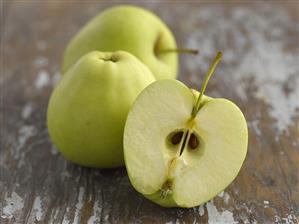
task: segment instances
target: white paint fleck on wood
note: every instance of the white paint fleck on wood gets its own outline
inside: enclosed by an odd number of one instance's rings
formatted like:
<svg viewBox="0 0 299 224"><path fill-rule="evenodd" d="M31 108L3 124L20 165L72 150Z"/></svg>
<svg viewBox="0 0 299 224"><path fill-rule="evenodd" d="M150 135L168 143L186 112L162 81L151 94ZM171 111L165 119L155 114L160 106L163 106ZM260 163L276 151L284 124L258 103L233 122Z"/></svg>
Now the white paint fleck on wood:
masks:
<svg viewBox="0 0 299 224"><path fill-rule="evenodd" d="M104 221L107 222L109 218L109 214L107 214L106 216L105 214Z"/></svg>
<svg viewBox="0 0 299 224"><path fill-rule="evenodd" d="M80 223L78 222L80 221L79 218L80 218L79 214L84 205L84 201L85 189L84 187L80 187L79 190L78 200L76 205L75 206L76 208L75 213L75 217L73 223L74 224Z"/></svg>
<svg viewBox="0 0 299 224"><path fill-rule="evenodd" d="M49 223L54 224L55 222L55 220L57 220L59 212L60 209L58 208L59 209L54 209L52 210L50 219Z"/></svg>
<svg viewBox="0 0 299 224"><path fill-rule="evenodd" d="M221 223L225 224L229 224L238 223L234 220L233 216L233 213L229 211L228 210L219 212L213 202L213 200L209 202L206 205L208 212L208 220L209 224L217 224Z"/></svg>
<svg viewBox="0 0 299 224"><path fill-rule="evenodd" d="M48 85L50 81L50 78L48 72L45 70L40 70L37 75L37 77L35 81L35 87L40 90L41 89Z"/></svg>
<svg viewBox="0 0 299 224"><path fill-rule="evenodd" d="M16 192L12 192L11 196L5 199L6 204L7 205L3 207L1 218L7 219L11 219L12 218L16 215L18 211L21 211L24 206L24 204L23 200Z"/></svg>
<svg viewBox="0 0 299 224"><path fill-rule="evenodd" d="M265 200L263 201L264 205L264 208L268 208L269 206L269 201Z"/></svg>
<svg viewBox="0 0 299 224"><path fill-rule="evenodd" d="M223 198L225 204L228 204L230 199L230 198L229 194L225 192Z"/></svg>
<svg viewBox="0 0 299 224"><path fill-rule="evenodd" d="M53 144L50 151L53 156L55 156L59 153L57 149Z"/></svg>
<svg viewBox="0 0 299 224"><path fill-rule="evenodd" d="M38 222L42 220L44 213L42 206L42 201L40 197L41 196L36 196L33 202L32 209L31 208L30 216L28 218L27 222L30 223L35 223L37 220Z"/></svg>
<svg viewBox="0 0 299 224"><path fill-rule="evenodd" d="M287 216L286 217L282 217L275 215L275 223L279 223L280 224L280 223L289 224L295 224L299 223L299 219L293 214L287 214Z"/></svg>
<svg viewBox="0 0 299 224"><path fill-rule="evenodd" d="M35 218L38 222L39 221L42 219L44 212L43 214L42 203L40 196L37 196L34 201L33 207L33 211L35 214Z"/></svg>
<svg viewBox="0 0 299 224"><path fill-rule="evenodd" d="M91 224L100 223L101 219L102 208L100 207L99 202L100 201L95 201L93 207L93 213L91 217L89 218L88 223L89 224Z"/></svg>
<svg viewBox="0 0 299 224"><path fill-rule="evenodd" d="M194 207L193 210L194 212L200 214L198 215L203 216L205 212L204 205L204 204L201 205L197 207Z"/></svg>
<svg viewBox="0 0 299 224"><path fill-rule="evenodd" d="M47 58L43 56L40 56L36 58L33 62L33 64L35 68L39 68L47 66L49 61L48 58Z"/></svg>
<svg viewBox="0 0 299 224"><path fill-rule="evenodd" d="M219 193L218 196L218 197L222 198L224 195L224 191L223 191Z"/></svg>
<svg viewBox="0 0 299 224"><path fill-rule="evenodd" d="M34 126L30 125L25 125L20 128L18 132L18 143L16 147L16 151L14 156L15 156L16 159L20 158L20 151L25 145L30 137L34 136L36 133L36 128Z"/></svg>
<svg viewBox="0 0 299 224"><path fill-rule="evenodd" d="M62 181L63 180L66 178L71 178L72 176L72 174L66 170L64 170L61 174Z"/></svg>
<svg viewBox="0 0 299 224"><path fill-rule="evenodd" d="M219 195L218 193L218 197L222 198L225 204L228 204L230 197L228 193L224 191L222 191Z"/></svg>
<svg viewBox="0 0 299 224"><path fill-rule="evenodd" d="M284 151L280 151L279 154L283 156L285 155L285 152Z"/></svg>
<svg viewBox="0 0 299 224"><path fill-rule="evenodd" d="M247 122L249 128L250 128L255 132L257 136L261 136L262 134L260 128L258 127L259 123L259 120L254 120Z"/></svg>
<svg viewBox="0 0 299 224"><path fill-rule="evenodd" d="M32 103L27 103L22 109L21 115L23 119L28 119L31 115L33 111L33 107Z"/></svg>
<svg viewBox="0 0 299 224"><path fill-rule="evenodd" d="M70 207L68 207L67 206L66 211L63 218L62 224L69 224L71 221L68 216L70 212Z"/></svg>
<svg viewBox="0 0 299 224"><path fill-rule="evenodd" d="M198 207L198 212L200 216L203 216L205 212L204 207L204 205L202 205Z"/></svg>

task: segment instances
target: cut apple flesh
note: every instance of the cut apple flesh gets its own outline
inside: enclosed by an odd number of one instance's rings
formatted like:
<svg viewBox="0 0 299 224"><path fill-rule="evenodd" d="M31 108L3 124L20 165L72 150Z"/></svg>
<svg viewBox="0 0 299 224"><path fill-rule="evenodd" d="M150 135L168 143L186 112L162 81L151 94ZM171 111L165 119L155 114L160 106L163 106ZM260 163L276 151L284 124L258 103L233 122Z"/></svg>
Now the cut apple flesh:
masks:
<svg viewBox="0 0 299 224"><path fill-rule="evenodd" d="M215 99L204 96L201 101L201 108L195 116L191 115L196 103L198 92L192 91L182 83L176 80L162 80L154 83L147 87L137 98L127 118L124 135L124 156L127 169L130 180L135 189L149 199L163 206L172 207L191 207L199 205L211 199L229 185L237 175L246 156L248 135L246 121L240 109L230 101L223 99Z"/></svg>

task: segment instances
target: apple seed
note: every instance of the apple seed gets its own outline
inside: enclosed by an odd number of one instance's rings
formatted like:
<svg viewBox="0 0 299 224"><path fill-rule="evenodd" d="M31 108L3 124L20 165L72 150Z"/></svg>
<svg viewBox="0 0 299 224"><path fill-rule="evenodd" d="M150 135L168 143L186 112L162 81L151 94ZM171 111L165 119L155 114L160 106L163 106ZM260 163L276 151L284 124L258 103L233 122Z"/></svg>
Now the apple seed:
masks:
<svg viewBox="0 0 299 224"><path fill-rule="evenodd" d="M192 133L189 140L188 144L191 149L194 149L198 147L199 143L197 138L196 135L195 135Z"/></svg>
<svg viewBox="0 0 299 224"><path fill-rule="evenodd" d="M183 132L181 131L179 132L178 132L174 135L172 136L171 141L172 144L175 145L179 144L182 138L183 134Z"/></svg>

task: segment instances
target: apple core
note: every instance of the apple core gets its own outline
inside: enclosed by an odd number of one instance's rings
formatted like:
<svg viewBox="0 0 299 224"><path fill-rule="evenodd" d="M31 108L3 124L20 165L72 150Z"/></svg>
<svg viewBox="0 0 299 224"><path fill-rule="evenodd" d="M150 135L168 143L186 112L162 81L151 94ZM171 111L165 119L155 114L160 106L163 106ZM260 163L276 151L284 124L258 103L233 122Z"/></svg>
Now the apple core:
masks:
<svg viewBox="0 0 299 224"><path fill-rule="evenodd" d="M222 54L221 52L218 52L207 74L203 84L199 95L190 115L190 120L191 121L187 122L187 126L183 129L174 131L169 134L172 146L177 146L179 143L179 148L176 154L176 155L171 162L168 169L171 171L172 168L174 168L174 164L176 160L180 158L185 150L189 150L191 151L196 150L200 150L200 135L196 132L195 127L196 123L194 120L197 114L201 107L202 100L203 94L205 90L209 80L215 69L220 60L221 60ZM165 190L162 190L166 187L169 190L171 187L172 182L168 178L165 183L163 185L161 191L161 193L162 191L164 196L170 193L170 191L166 191L169 193L165 193Z"/></svg>

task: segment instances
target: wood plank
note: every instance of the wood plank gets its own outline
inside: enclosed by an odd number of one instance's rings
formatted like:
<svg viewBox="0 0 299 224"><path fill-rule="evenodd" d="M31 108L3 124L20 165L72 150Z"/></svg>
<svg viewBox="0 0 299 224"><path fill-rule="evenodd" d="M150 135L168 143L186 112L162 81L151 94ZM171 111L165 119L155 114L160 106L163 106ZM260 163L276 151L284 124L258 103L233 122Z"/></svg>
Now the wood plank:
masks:
<svg viewBox="0 0 299 224"><path fill-rule="evenodd" d="M129 182L125 169L100 170L80 167L67 162L57 151L49 139L45 122L47 105L50 94L60 76L60 66L63 51L70 38L91 18L105 8L116 3L105 1L70 2L66 1L13 1L9 7L2 3L1 37L1 67L0 90L1 94L0 115L1 119L0 156L0 223L88 223L160 223L298 223L299 217L299 108L299 56L298 1L264 3L256 1L221 3L217 1L211 3L187 2L141 2L136 4L146 7L158 14L173 30L180 46L198 48L201 52L199 56L181 56L181 65L179 78L192 88L198 88L213 56L219 50L224 51L224 57L210 83L207 89L207 94L214 97L223 97L233 100L243 110L249 125L249 146L247 158L238 176L231 185L211 201L199 207L188 209L175 208L169 209L160 207L145 199L133 189Z"/></svg>

